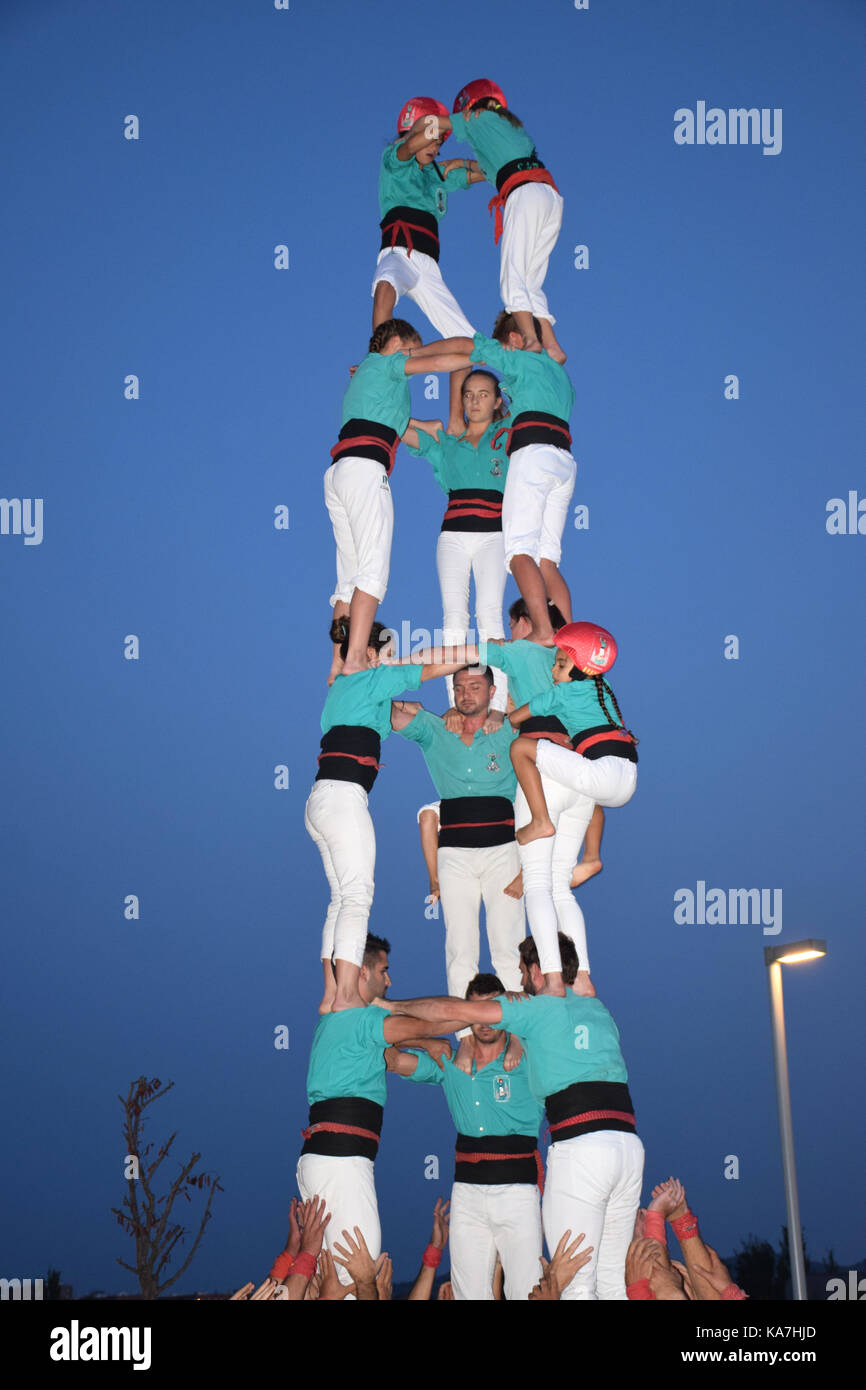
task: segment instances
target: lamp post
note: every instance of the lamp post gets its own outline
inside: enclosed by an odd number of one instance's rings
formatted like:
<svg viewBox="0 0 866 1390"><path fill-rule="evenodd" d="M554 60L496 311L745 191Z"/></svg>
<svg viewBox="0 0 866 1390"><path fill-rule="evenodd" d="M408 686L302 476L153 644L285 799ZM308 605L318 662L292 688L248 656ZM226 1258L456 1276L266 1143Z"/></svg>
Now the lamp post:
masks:
<svg viewBox="0 0 866 1390"><path fill-rule="evenodd" d="M781 966L818 958L826 955L826 942L815 938L788 944L764 947L764 959L768 970L776 1086L787 1216L788 1244L794 1301L807 1301L805 1269L796 1175L785 1029Z"/></svg>

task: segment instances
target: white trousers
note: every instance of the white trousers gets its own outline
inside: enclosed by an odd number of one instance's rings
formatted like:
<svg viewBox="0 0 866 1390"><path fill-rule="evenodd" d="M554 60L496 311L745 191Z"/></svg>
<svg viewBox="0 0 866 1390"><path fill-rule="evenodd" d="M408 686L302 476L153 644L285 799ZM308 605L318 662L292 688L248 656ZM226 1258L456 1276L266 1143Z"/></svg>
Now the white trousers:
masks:
<svg viewBox="0 0 866 1390"><path fill-rule="evenodd" d="M396 294L395 307L401 296L406 295L415 301L442 338L458 336L473 337L475 332L453 295L445 283L437 262L427 254L414 250L409 254L406 248L397 246L380 250L371 293L382 280L387 281L394 287Z"/></svg>
<svg viewBox="0 0 866 1390"><path fill-rule="evenodd" d="M542 1207L544 1231L549 1253L553 1252L566 1230L571 1229L573 1239L583 1231L586 1237L582 1248L593 1247L592 1259L578 1272L562 1294L563 1300L626 1300L625 1261L642 1189L644 1150L641 1140L633 1133L604 1130L553 1143L548 1152L545 1190Z"/></svg>
<svg viewBox="0 0 866 1390"><path fill-rule="evenodd" d="M591 799L604 807L617 808L626 804L634 794L637 781L637 764L618 756L607 756L591 760L569 749L546 740L539 740L536 766L541 775Z"/></svg>
<svg viewBox="0 0 866 1390"><path fill-rule="evenodd" d="M492 1283L497 1253L503 1266L505 1300L526 1302L529 1293L541 1277L541 1258L543 1243L540 1196L537 1187L524 1183L479 1185L455 1182L452 1188L450 1215L450 1238L451 1280L455 1301L489 1301L493 1299Z"/></svg>
<svg viewBox="0 0 866 1390"><path fill-rule="evenodd" d="M549 258L557 240L562 222L563 200L560 194L548 184L528 183L517 187L506 200L503 216L503 233L500 243L500 290L503 303L507 311L529 311L536 317L555 323L542 288L546 276Z"/></svg>
<svg viewBox="0 0 866 1390"><path fill-rule="evenodd" d="M530 930L539 954L539 966L543 974L562 970L557 932L561 931L574 941L580 970L590 970L584 915L570 886L573 869L578 859L581 845L594 810L594 800L574 792L549 778L541 777L550 818L556 828L555 836L537 840L518 848L523 876L524 901ZM531 817L523 792L519 789L515 801L515 829L524 826Z"/></svg>
<svg viewBox="0 0 866 1390"><path fill-rule="evenodd" d="M338 958L362 966L374 889L376 847L375 833L364 788L356 783L323 779L314 783L305 807L305 827L319 849L331 894L322 935L321 959Z"/></svg>
<svg viewBox="0 0 866 1390"><path fill-rule="evenodd" d="M478 973L480 950L480 908L483 900L492 968L507 990L520 990L519 945L525 935L524 903L505 894L504 889L519 872L520 864L516 841L504 845L485 848L439 848L437 858L440 898L446 929L446 969L449 994L463 999L469 981Z"/></svg>
<svg viewBox="0 0 866 1390"><path fill-rule="evenodd" d="M340 1157L302 1153L297 1165L296 1178L299 1192L304 1202L316 1196L324 1199L331 1218L324 1232L324 1245L332 1254L336 1243L348 1248L342 1233L346 1229L355 1240L354 1226L360 1227L372 1258L377 1259L381 1251L381 1230L375 1185L373 1161L360 1156ZM345 1284L353 1282L348 1272L342 1265L335 1264L340 1281Z"/></svg>
<svg viewBox="0 0 866 1390"><path fill-rule="evenodd" d="M576 479L576 463L569 450L546 444L529 444L514 451L510 457L503 499L502 519L505 560L507 567L515 555L529 555L536 563L545 558L559 566L561 558L562 538Z"/></svg>
<svg viewBox="0 0 866 1390"><path fill-rule="evenodd" d="M502 609L507 573L504 563L502 532L458 532L442 531L438 540L436 558L443 608L443 646L458 645L465 642L469 627L470 580L474 573L478 639L504 638ZM491 668L496 682L490 708L504 712L507 704L507 679L502 671ZM453 706L453 676L446 679L450 705Z"/></svg>
<svg viewBox="0 0 866 1390"><path fill-rule="evenodd" d="M339 600L349 604L356 587L382 601L387 589L394 518L393 503L388 477L383 466L373 460L347 455L331 465L324 474L324 497L331 521L336 547L337 586L330 600L332 608Z"/></svg>

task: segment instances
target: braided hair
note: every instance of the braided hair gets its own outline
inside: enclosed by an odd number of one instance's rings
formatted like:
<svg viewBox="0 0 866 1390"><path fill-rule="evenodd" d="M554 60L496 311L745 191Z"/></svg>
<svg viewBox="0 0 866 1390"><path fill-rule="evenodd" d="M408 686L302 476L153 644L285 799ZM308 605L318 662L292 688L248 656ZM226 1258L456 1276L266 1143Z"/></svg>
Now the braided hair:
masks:
<svg viewBox="0 0 866 1390"><path fill-rule="evenodd" d="M630 734L636 745L638 741L626 726L613 690L602 676L598 675L593 678L601 707L610 723L618 722L624 732ZM617 717L617 722L612 718L605 702L605 693L610 697Z"/></svg>
<svg viewBox="0 0 866 1390"><path fill-rule="evenodd" d="M397 318L392 318L381 323L374 331L369 341L368 353L379 353L393 337L399 337L405 341L413 342L420 346L422 342L421 336L410 322Z"/></svg>
<svg viewBox="0 0 866 1390"><path fill-rule="evenodd" d="M492 97L486 97L480 99L472 104L471 111L488 110L508 121L512 126L522 129L524 124L514 113L499 103Z"/></svg>

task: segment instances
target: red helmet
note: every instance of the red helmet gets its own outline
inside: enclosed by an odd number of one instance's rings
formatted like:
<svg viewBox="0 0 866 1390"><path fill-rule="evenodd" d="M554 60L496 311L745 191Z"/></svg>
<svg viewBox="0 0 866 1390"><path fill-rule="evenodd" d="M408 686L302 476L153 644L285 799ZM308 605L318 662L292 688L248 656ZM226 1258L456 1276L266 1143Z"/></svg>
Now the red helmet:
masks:
<svg viewBox="0 0 866 1390"><path fill-rule="evenodd" d="M410 131L419 118L433 115L447 118L449 114L445 105L430 97L414 97L405 103L399 115L397 131L398 135L403 135ZM450 133L450 129L443 135L443 141Z"/></svg>
<svg viewBox="0 0 866 1390"><path fill-rule="evenodd" d="M458 94L454 101L453 112L458 113L468 111L478 102L486 98L493 98L500 106L507 107L506 97L499 86L488 79L477 79L464 86Z"/></svg>
<svg viewBox="0 0 866 1390"><path fill-rule="evenodd" d="M581 621L566 624L554 636L554 644L570 656L575 666L584 674L592 677L604 674L610 670L616 659L617 653L617 643L608 631L593 623Z"/></svg>

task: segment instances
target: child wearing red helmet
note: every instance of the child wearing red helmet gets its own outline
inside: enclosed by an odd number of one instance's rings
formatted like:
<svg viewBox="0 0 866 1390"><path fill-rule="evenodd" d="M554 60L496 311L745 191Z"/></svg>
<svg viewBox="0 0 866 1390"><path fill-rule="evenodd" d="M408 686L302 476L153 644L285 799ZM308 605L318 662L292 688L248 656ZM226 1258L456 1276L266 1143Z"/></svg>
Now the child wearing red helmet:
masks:
<svg viewBox="0 0 866 1390"><path fill-rule="evenodd" d="M554 636L557 653L553 669L553 688L532 697L509 717L516 730L530 718L555 716L565 726L572 748L539 738L518 737L511 746L511 757L520 788L515 804L516 838L519 844L527 911L548 993L565 994L559 953L557 912L553 896L551 867L559 818L567 813L571 821L590 821L595 805L618 807L628 803L637 787L636 739L624 726L616 698L604 678L616 659L617 645L609 632L590 622L565 624Z"/></svg>
<svg viewBox="0 0 866 1390"><path fill-rule="evenodd" d="M447 210L448 194L485 179L476 162L456 158L439 165L435 159L452 126L446 106L430 97L415 97L405 104L398 119L397 138L384 149L380 168L379 193L382 238L373 285L373 329L391 318L400 295L407 295L415 301L442 337L471 336L473 330L440 273L438 223Z"/></svg>
<svg viewBox="0 0 866 1390"><path fill-rule="evenodd" d="M489 79L479 79L466 85L456 97L450 126L457 139L470 143L484 177L496 187L496 196L490 201L490 210L496 212L495 241L501 243L500 290L505 309L515 315L529 351L539 352L545 349L560 364L567 359L553 331L554 322L543 289L549 259L561 229L563 200L521 122L509 109L503 91ZM540 343L532 319L538 319L542 328Z"/></svg>

